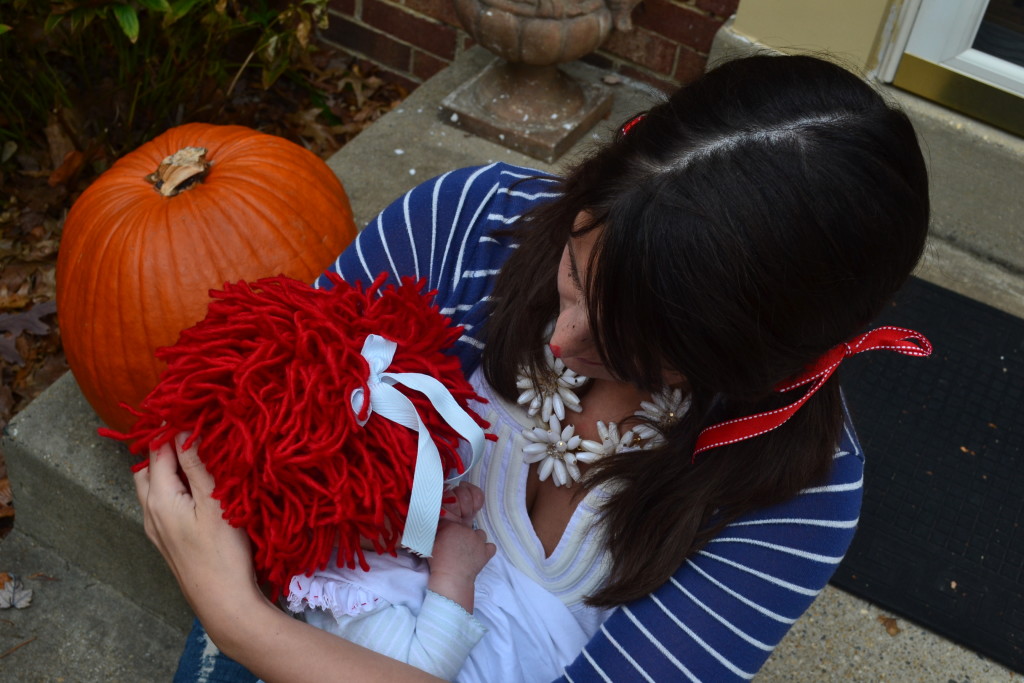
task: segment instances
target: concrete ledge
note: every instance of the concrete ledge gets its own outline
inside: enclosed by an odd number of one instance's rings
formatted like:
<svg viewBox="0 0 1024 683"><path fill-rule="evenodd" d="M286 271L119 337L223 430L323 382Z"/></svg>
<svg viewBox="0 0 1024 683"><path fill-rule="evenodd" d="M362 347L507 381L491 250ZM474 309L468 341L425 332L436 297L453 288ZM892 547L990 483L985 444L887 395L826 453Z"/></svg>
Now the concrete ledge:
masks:
<svg viewBox="0 0 1024 683"><path fill-rule="evenodd" d="M79 683L138 683L170 681L183 647L186 631L158 619L110 585L96 578L56 552L42 546L15 529L0 545L3 570L19 574L27 588L33 591L32 605L24 610L11 609L0 612L0 652L10 652L0 662L0 680L10 683L53 683L64 681Z"/></svg>
<svg viewBox="0 0 1024 683"><path fill-rule="evenodd" d="M921 140L930 175L933 236L959 249L997 264L1019 275L1024 273L1024 196L1024 139L962 115L899 89L887 87L886 91L899 103L914 123Z"/></svg>
<svg viewBox="0 0 1024 683"><path fill-rule="evenodd" d="M161 557L145 536L129 467L134 460L123 446L95 433L102 423L83 397L70 372L65 374L10 423L0 444L6 458L16 506L16 528L19 533L56 552L80 570L97 577L169 623L185 629L191 622L192 614Z"/></svg>
<svg viewBox="0 0 1024 683"><path fill-rule="evenodd" d="M1024 278L986 258L969 253L942 239L931 238L916 272L917 276L968 297L982 302L1015 316L1024 318Z"/></svg>
<svg viewBox="0 0 1024 683"><path fill-rule="evenodd" d="M597 141L607 139L616 128L637 112L649 108L665 97L663 93L645 84L622 77L614 88L615 97L611 113L601 121L560 159L549 164L474 136L442 121L440 102L454 89L478 73L496 58L484 49L477 47L463 53L453 64L418 87L401 105L366 129L327 161L342 181L351 199L356 225L365 225L393 200L419 183L457 168L502 161L546 172L556 172L576 159ZM574 63L561 67L571 75L602 73L597 68L581 63Z"/></svg>

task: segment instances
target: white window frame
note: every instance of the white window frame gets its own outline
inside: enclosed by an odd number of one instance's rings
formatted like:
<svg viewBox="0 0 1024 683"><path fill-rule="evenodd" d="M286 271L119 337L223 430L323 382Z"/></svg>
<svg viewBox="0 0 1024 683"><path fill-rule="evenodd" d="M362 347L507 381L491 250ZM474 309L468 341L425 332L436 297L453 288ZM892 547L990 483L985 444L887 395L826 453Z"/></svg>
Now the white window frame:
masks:
<svg viewBox="0 0 1024 683"><path fill-rule="evenodd" d="M898 27L887 31L891 37L885 43L877 74L882 81L892 82L898 63L904 52L944 67L950 70L1024 97L1024 67L972 48L973 43L989 0L905 0L890 17L888 25Z"/></svg>

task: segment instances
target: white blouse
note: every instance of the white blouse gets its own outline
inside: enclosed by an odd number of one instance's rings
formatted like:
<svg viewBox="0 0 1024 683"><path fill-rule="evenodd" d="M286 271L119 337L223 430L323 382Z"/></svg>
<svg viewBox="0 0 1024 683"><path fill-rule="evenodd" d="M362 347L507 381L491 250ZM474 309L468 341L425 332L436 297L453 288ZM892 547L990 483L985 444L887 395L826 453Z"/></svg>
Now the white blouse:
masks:
<svg viewBox="0 0 1024 683"><path fill-rule="evenodd" d="M466 479L481 488L485 497L484 506L477 518L477 523L512 565L564 603L589 637L595 633L611 611L585 606L583 599L597 590L607 578L612 563L603 541L600 526L596 524L600 505L608 496L607 491L599 487L588 492L576 508L561 539L550 556L546 558L543 546L534 529L526 505L526 488L529 465L524 462L522 449L526 442L521 433L535 424L519 404L508 402L495 394L484 378L482 369L478 368L469 379L475 390L488 403L476 403L471 406L491 425L487 431L497 436L497 442L488 441L481 459Z"/></svg>

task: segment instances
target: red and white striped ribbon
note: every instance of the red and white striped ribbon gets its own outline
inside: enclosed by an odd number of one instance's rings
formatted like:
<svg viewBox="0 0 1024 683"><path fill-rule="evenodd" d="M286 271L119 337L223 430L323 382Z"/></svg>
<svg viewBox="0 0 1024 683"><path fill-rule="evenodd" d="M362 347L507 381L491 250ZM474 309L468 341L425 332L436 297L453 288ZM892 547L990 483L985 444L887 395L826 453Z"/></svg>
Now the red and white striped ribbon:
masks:
<svg viewBox="0 0 1024 683"><path fill-rule="evenodd" d="M780 383L774 390L778 393L785 393L805 385L813 383L803 396L789 405L770 411L718 423L706 428L699 434L693 454L694 461L698 454L716 447L734 443L758 436L775 429L787 421L831 376L845 358L866 351L879 349L894 351L908 356L928 357L932 352L932 346L928 339L916 331L899 327L885 326L870 331L851 340L833 347L797 377Z"/></svg>

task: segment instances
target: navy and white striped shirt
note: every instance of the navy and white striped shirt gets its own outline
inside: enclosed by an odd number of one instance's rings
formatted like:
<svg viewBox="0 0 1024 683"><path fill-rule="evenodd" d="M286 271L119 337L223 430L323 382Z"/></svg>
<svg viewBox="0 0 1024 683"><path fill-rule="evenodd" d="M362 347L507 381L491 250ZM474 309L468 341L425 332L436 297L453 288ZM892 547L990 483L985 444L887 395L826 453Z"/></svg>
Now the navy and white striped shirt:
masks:
<svg viewBox="0 0 1024 683"><path fill-rule="evenodd" d="M848 418L828 482L806 490L790 501L746 515L729 526L681 566L665 584L651 595L616 609L579 656L565 671L562 681L723 681L752 679L782 637L825 586L846 551L854 533L861 504L863 457ZM420 185L385 209L330 268L348 281L369 283L384 271L394 283L407 276L426 277L442 312L465 330L454 348L468 376L481 363L482 332L495 276L516 244L494 233L509 226L534 205L557 196L553 182L535 171L499 163L453 171ZM315 286L327 286L328 280L322 275Z"/></svg>

